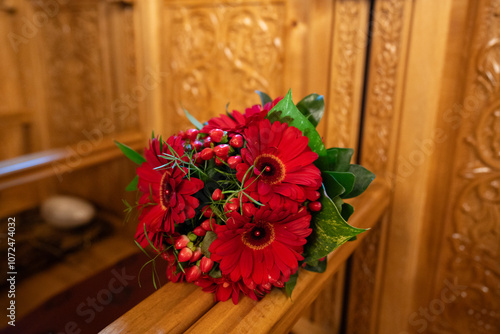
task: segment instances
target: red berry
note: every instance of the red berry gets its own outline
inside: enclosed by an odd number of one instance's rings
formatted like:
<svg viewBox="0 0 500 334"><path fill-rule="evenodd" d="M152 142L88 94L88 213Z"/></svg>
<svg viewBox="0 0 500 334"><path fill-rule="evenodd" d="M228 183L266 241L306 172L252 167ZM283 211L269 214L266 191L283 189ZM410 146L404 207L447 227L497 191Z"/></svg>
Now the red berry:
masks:
<svg viewBox="0 0 500 334"><path fill-rule="evenodd" d="M242 160L241 156L237 155L236 156L232 156L228 158L227 162L229 166L231 169L235 169L237 165L241 163L242 161Z"/></svg>
<svg viewBox="0 0 500 334"><path fill-rule="evenodd" d="M208 204L207 206L203 207L202 211L203 215L203 216L208 218L212 216L212 210Z"/></svg>
<svg viewBox="0 0 500 334"><path fill-rule="evenodd" d="M195 159L195 163L198 164L202 164L200 163L204 160L201 157L201 152L197 152L199 153L196 153Z"/></svg>
<svg viewBox="0 0 500 334"><path fill-rule="evenodd" d="M225 212L236 211L239 209L239 203L228 202L228 203L224 206Z"/></svg>
<svg viewBox="0 0 500 334"><path fill-rule="evenodd" d="M308 207L311 211L316 212L320 211L322 206L321 207L321 203L318 201L313 201L308 204Z"/></svg>
<svg viewBox="0 0 500 334"><path fill-rule="evenodd" d="M224 165L224 161L223 158L219 157L215 157L215 162L216 166L222 166Z"/></svg>
<svg viewBox="0 0 500 334"><path fill-rule="evenodd" d="M230 141L229 143L232 147L236 148L240 148L244 145L243 138L241 135L237 134L238 135L233 136Z"/></svg>
<svg viewBox="0 0 500 334"><path fill-rule="evenodd" d="M188 138L186 133L184 131L180 131L178 134L178 136L180 136L183 140L184 138L184 140Z"/></svg>
<svg viewBox="0 0 500 334"><path fill-rule="evenodd" d="M214 150L210 148L206 148L201 151L201 159L205 160L209 160L213 158L214 154L213 151Z"/></svg>
<svg viewBox="0 0 500 334"><path fill-rule="evenodd" d="M191 142L192 148L198 152L200 152L203 146L203 145L200 141L196 140Z"/></svg>
<svg viewBox="0 0 500 334"><path fill-rule="evenodd" d="M199 247L197 247L193 253L193 255L190 261L191 262L195 262L199 260L202 255L201 248Z"/></svg>
<svg viewBox="0 0 500 334"><path fill-rule="evenodd" d="M192 258L193 254L193 251L189 248L185 247L180 250L178 257L179 262L184 262L188 261Z"/></svg>
<svg viewBox="0 0 500 334"><path fill-rule="evenodd" d="M198 135L199 131L195 129L188 129L186 132L187 137L192 141L195 141Z"/></svg>
<svg viewBox="0 0 500 334"><path fill-rule="evenodd" d="M208 137L204 139L203 146L209 148L211 147L212 140L211 137Z"/></svg>
<svg viewBox="0 0 500 334"><path fill-rule="evenodd" d="M206 230L200 226L199 226L197 227L193 230L193 233L198 236L204 236L206 234Z"/></svg>
<svg viewBox="0 0 500 334"><path fill-rule="evenodd" d="M216 224L215 219L211 218L212 219L208 219L202 222L201 225L202 228L207 231L212 231Z"/></svg>
<svg viewBox="0 0 500 334"><path fill-rule="evenodd" d="M221 189L217 189L213 192L212 197L212 198L214 201L218 201L224 199L224 195L222 193Z"/></svg>
<svg viewBox="0 0 500 334"><path fill-rule="evenodd" d="M309 197L308 199L312 201L317 201L320 197L320 192L318 191L314 191L310 193L309 192Z"/></svg>
<svg viewBox="0 0 500 334"><path fill-rule="evenodd" d="M214 148L214 151L215 155L222 158L227 156L228 155L230 146L226 144L220 144Z"/></svg>
<svg viewBox="0 0 500 334"><path fill-rule="evenodd" d="M175 246L176 249L181 249L187 246L187 245L190 241L187 235L182 235L176 239Z"/></svg>
<svg viewBox="0 0 500 334"><path fill-rule="evenodd" d="M214 262L210 258L204 257L203 257L200 262L200 268L203 273L207 273L212 269Z"/></svg>
<svg viewBox="0 0 500 334"><path fill-rule="evenodd" d="M224 136L224 131L220 129L214 129L210 131L209 134L213 142L217 142L217 143L221 141L223 136Z"/></svg>
<svg viewBox="0 0 500 334"><path fill-rule="evenodd" d="M193 266L189 268L185 271L186 282L192 282L197 280L201 275L201 271L199 267L197 266Z"/></svg>

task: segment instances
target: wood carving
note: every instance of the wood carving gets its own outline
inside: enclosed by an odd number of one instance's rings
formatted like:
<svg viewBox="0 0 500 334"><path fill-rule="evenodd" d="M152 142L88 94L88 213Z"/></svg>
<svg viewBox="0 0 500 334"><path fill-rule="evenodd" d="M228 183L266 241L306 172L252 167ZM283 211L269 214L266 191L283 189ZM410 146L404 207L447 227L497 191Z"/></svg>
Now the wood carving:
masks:
<svg viewBox="0 0 500 334"><path fill-rule="evenodd" d="M358 27L362 26L361 18L359 14L359 6L364 4L342 1L336 2L336 9L339 13L335 16L341 21L337 24L338 30L338 41L334 46L338 48L337 52L338 56L334 65L336 68L337 74L334 85L335 85L334 95L330 98L334 102L332 107L333 111L331 115L334 119L334 123L337 130L334 135L334 145L341 147L351 147L353 142L353 137L358 135L358 133L352 133L352 127L353 117L359 113L359 110L353 110L353 100L355 97L354 85L356 65L356 60L360 54L365 52L364 43L360 46L360 34L363 34Z"/></svg>
<svg viewBox="0 0 500 334"><path fill-rule="evenodd" d="M390 140L394 135L394 118L398 108L396 104L396 87L399 73L398 69L401 58L402 29L405 5L405 0L390 0L377 2L372 25L372 55L370 76L368 86L369 88L365 113L366 122L361 161L380 178L391 172L392 166L388 166L389 156ZM372 315L377 307L375 298L376 284L376 273L381 264L378 263L378 254L383 247L380 242L382 228L380 224L375 230L371 231L363 243L353 255L351 281L352 290L350 291L348 332L353 333L367 333L373 330Z"/></svg>
<svg viewBox="0 0 500 334"><path fill-rule="evenodd" d="M51 134L50 143L52 147L58 147L98 138L127 130L138 128L137 106L134 102L128 106L127 118L124 118L120 109L114 107L124 96L132 94L136 86L134 36L131 10L125 5L118 15L124 23L122 31L113 30L108 14L115 4L103 4L98 1L70 2L66 5L61 5L57 14L49 18L44 26L40 28L41 41L39 45L42 51L44 67L46 72L46 100L48 122ZM44 16L46 10L39 2L31 1L36 15ZM109 48L113 40L121 41L123 45L112 57ZM103 120L112 125L112 131L109 126L103 127ZM116 66L116 63L125 65L121 68ZM119 58L126 58L122 63Z"/></svg>
<svg viewBox="0 0 500 334"><path fill-rule="evenodd" d="M471 68L466 93L455 162L455 176L449 195L453 198L451 210L447 213L445 241L434 291L437 295L443 288L442 281L455 281L465 288L457 302L449 304L432 324L432 333L498 333L500 329L500 147L500 102L498 98L500 91L500 1L481 1L476 19L477 25L472 52L474 64Z"/></svg>
<svg viewBox="0 0 500 334"><path fill-rule="evenodd" d="M202 2L191 5L179 5L166 1L164 34L168 36L164 43L164 66L171 76L172 85L167 88L167 98L165 109L175 114L170 125L172 130L186 127L189 123L185 119L182 107L187 109L201 121L224 112L226 104L230 102L229 109L242 110L260 101L253 91L258 90L265 91L272 96L284 93L282 89L283 73L283 51L285 15L284 2L258 2L249 4L239 3L228 5Z"/></svg>
<svg viewBox="0 0 500 334"><path fill-rule="evenodd" d="M393 130L392 118L398 106L395 105L396 87L398 72L398 65L401 60L400 54L401 50L404 5L405 1L398 0L380 1L380 6L376 11L373 26L373 44L378 46L372 54L375 59L371 62L375 69L370 72L370 90L368 94L368 102L366 112L372 123L366 130L366 135L367 140L363 149L363 159L368 168L378 175L382 175L388 171L388 152L390 145L390 140Z"/></svg>

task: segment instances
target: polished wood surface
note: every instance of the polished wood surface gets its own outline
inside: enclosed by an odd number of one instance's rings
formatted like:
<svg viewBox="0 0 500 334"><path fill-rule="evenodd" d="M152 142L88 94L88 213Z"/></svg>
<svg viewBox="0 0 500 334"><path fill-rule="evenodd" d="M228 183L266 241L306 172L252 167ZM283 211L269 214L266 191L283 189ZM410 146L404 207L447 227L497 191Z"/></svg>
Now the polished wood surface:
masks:
<svg viewBox="0 0 500 334"><path fill-rule="evenodd" d="M495 333L500 330L498 283L499 263L498 141L499 21L500 3L496 0L258 0L146 0L142 1L74 0L56 2L48 0L0 0L0 155L0 216L7 216L38 205L47 197L60 193L78 195L117 215L123 215L121 197L134 201L134 195L121 192L133 176L136 166L127 162L111 141L116 138L139 150L145 146L151 130L166 136L189 126L182 112L183 106L202 121L231 109L242 109L259 101L253 90L263 90L276 97L292 87L295 101L312 92L323 94L328 107L318 129L327 146L342 145L357 148L357 159L390 186L390 204L386 214L356 249L347 266L341 265L314 302L294 318L302 318L293 332L300 333L312 329L337 334L342 320L348 333L416 333L420 332ZM441 293L451 282L468 288L451 303L442 302ZM132 238L134 225L116 225ZM420 313L420 309L436 308L428 319Z"/></svg>
<svg viewBox="0 0 500 334"><path fill-rule="evenodd" d="M230 301L214 303L212 295L204 292L192 284L178 283L180 284L169 283L105 329L100 333L150 333L164 332L173 333L268 333L284 333L290 330L304 309L311 304L334 274L369 232L360 235L357 240L343 245L329 256L327 271L321 274L301 270L298 281L290 300L282 290L274 289L259 302L253 300L247 297L242 298L236 306ZM356 210L350 221L353 226L364 228L371 228L377 223L389 205L389 191L388 186L380 182L375 182L366 193L351 202Z"/></svg>

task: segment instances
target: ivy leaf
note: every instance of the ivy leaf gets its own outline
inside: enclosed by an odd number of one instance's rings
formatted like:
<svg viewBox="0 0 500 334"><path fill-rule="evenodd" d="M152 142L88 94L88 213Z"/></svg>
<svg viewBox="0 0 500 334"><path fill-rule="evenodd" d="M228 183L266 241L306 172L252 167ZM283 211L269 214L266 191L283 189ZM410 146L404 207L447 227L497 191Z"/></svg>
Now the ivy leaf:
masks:
<svg viewBox="0 0 500 334"><path fill-rule="evenodd" d="M321 199L322 209L317 213L313 214L311 221L313 231L306 245L305 260L309 263L313 261L318 260L326 256L341 245L360 233L366 230L357 228L350 225L344 220L336 206L333 202L327 195L323 186Z"/></svg>
<svg viewBox="0 0 500 334"><path fill-rule="evenodd" d="M267 116L269 117L274 113L281 110L281 118L288 116L294 120L289 124L299 129L303 134L309 138L309 142L308 144L312 151L317 153L319 156L315 163L322 170L327 167L327 154L325 146L319 134L310 122L297 108L293 102L291 90L289 90L285 97L274 106L269 112Z"/></svg>
<svg viewBox="0 0 500 334"><path fill-rule="evenodd" d="M196 129L201 130L203 127L203 125L193 116L184 108L183 109L186 116L189 120L196 128Z"/></svg>
<svg viewBox="0 0 500 334"><path fill-rule="evenodd" d="M210 257L211 253L210 254L209 248L212 242L217 238L217 234L212 231L207 231L203 240L200 245L203 256L204 255L208 257Z"/></svg>
<svg viewBox="0 0 500 334"><path fill-rule="evenodd" d="M139 165L140 165L144 162L146 162L146 159L140 154L128 146L119 142L115 140L115 143L119 149L123 152L125 156L135 163Z"/></svg>
<svg viewBox="0 0 500 334"><path fill-rule="evenodd" d="M292 125L293 120L290 116L286 116L282 117L282 111L277 111L275 112L274 112L267 117L271 123L271 124L275 122L275 121L279 121L282 123L287 123L288 125Z"/></svg>
<svg viewBox="0 0 500 334"><path fill-rule="evenodd" d="M291 275L289 279L285 284L285 290L288 297L291 298L292 293L296 285L298 276L298 270L295 274Z"/></svg>
<svg viewBox="0 0 500 334"><path fill-rule="evenodd" d="M349 166L349 172L355 175L355 181L352 190L341 195L342 198L350 198L355 197L363 193L370 184L375 178L375 174L374 174L362 166L353 164Z"/></svg>
<svg viewBox="0 0 500 334"><path fill-rule="evenodd" d="M303 98L297 105L296 105L298 109L309 121L314 127L317 127L324 113L325 106L324 99L322 95L315 94L311 94Z"/></svg>
<svg viewBox="0 0 500 334"><path fill-rule="evenodd" d="M261 105L263 106L268 103L273 101L270 96L265 93L261 91L256 90L255 92L258 94L261 100Z"/></svg>
<svg viewBox="0 0 500 334"><path fill-rule="evenodd" d="M352 148L330 148L327 150L328 164L328 170L332 171L347 172L349 169L351 159L354 152Z"/></svg>
<svg viewBox="0 0 500 334"><path fill-rule="evenodd" d="M138 184L139 178L137 174L132 181L127 185L126 190L127 191L136 191L138 188Z"/></svg>
<svg viewBox="0 0 500 334"><path fill-rule="evenodd" d="M356 178L354 174L349 172L340 172L332 171L334 172L326 171L328 172L323 172L333 177L336 181L342 185L345 189L344 195L349 194L353 189L355 182Z"/></svg>
<svg viewBox="0 0 500 334"><path fill-rule="evenodd" d="M321 273L325 272L327 267L327 261L326 259L322 261L317 260L309 263L306 263L306 266L303 268L306 270L314 272Z"/></svg>

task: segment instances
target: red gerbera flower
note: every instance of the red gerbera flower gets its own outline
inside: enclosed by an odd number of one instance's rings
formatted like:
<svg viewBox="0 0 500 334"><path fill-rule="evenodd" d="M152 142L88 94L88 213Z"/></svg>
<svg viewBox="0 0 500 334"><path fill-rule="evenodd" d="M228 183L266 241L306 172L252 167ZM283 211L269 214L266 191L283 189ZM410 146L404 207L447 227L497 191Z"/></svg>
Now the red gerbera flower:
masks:
<svg viewBox="0 0 500 334"><path fill-rule="evenodd" d="M168 145L161 145L158 139L153 139L145 152L146 161L136 170L139 177L138 188L143 194L139 201L139 209L141 209L140 221L137 229L136 236L137 241L144 247L148 245L148 241L145 236L144 231L146 229L148 237L156 246L160 246L163 233L174 233L174 224L181 224L187 219L193 218L195 214L194 209L198 207L199 201L191 195L202 189L204 185L202 181L196 178L186 179L187 169L176 166L168 166L170 161L160 156L162 153L183 156L182 142L180 137L172 136L167 141ZM174 152L169 149L170 145Z"/></svg>
<svg viewBox="0 0 500 334"><path fill-rule="evenodd" d="M307 199L314 200L314 191L320 187L322 180L320 171L313 163L319 156L308 147L309 139L301 134L300 130L285 123L275 122L271 125L270 121L266 119L250 126L243 135L247 142L247 146L240 151L244 162L237 166L237 178L242 183L246 174L245 185L250 193L255 193L261 202L268 203L273 207L290 207L286 202L290 199L300 203ZM252 165L253 170L246 173ZM298 205L295 203L295 211Z"/></svg>
<svg viewBox="0 0 500 334"><path fill-rule="evenodd" d="M211 118L201 131L203 133L208 133L212 130L218 128L228 132L230 135L236 133L241 134L245 128L254 122L264 119L268 113L283 97L278 97L273 102L269 102L263 106L259 105L255 105L250 108L246 108L244 115L234 109L230 116L222 114L218 117Z"/></svg>
<svg viewBox="0 0 500 334"><path fill-rule="evenodd" d="M207 275L205 275L196 281L195 284L201 287L204 292L214 293L214 297L215 301L227 301L231 297L234 305L238 303L240 292L254 300L260 300L266 294L270 292L270 288L265 288L262 286L257 286L253 289L251 289L245 285L242 281L233 282L227 275L220 278L213 278Z"/></svg>
<svg viewBox="0 0 500 334"><path fill-rule="evenodd" d="M219 262L222 273L229 276L234 283L242 278L247 286L251 286L253 282L258 285L278 281L282 275L287 278L298 269L298 261L303 260L302 253L306 238L311 233L310 222L311 217L304 207L295 214L285 210L271 210L268 206L255 209L253 217L245 217L236 212L231 213L226 225L216 226L217 239L213 241L209 248L212 260Z"/></svg>

